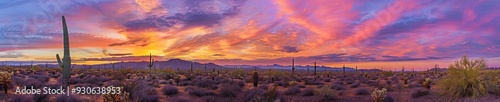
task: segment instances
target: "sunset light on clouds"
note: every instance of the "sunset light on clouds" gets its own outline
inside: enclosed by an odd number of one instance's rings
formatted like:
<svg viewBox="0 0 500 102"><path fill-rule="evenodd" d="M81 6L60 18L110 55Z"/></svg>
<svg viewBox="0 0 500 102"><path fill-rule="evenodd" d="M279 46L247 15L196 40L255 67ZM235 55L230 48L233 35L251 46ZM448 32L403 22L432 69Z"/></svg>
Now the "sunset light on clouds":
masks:
<svg viewBox="0 0 500 102"><path fill-rule="evenodd" d="M206 63L211 62L222 65L230 65L241 64L253 65L290 64L291 59L295 57L295 63L302 65L311 65L315 61L322 65L337 67L344 65L366 68L400 69L403 65L407 68L422 69L432 67L436 64L447 66L464 55L474 58L485 58L490 67L500 67L500 0L454 0L450 1L428 0L378 0L374 1L364 0L79 0L75 1L63 0L6 0L0 2L0 61L26 61L55 62L55 54L63 52L62 37L61 16L65 15L68 25L72 58L75 64L93 64L126 61L146 61L150 52L156 60L166 60L176 58Z"/></svg>

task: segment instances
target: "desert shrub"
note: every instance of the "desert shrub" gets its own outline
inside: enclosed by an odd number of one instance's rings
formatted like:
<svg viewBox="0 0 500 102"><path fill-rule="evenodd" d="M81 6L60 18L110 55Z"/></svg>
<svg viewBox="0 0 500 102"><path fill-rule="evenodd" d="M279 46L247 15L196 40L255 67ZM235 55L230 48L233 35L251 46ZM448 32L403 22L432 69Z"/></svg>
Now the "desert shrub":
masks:
<svg viewBox="0 0 500 102"><path fill-rule="evenodd" d="M214 84L212 86L211 84L208 88L212 90L217 90L218 88L218 86Z"/></svg>
<svg viewBox="0 0 500 102"><path fill-rule="evenodd" d="M87 83L78 83L80 84L75 84L74 87L95 87L95 85Z"/></svg>
<svg viewBox="0 0 500 102"><path fill-rule="evenodd" d="M64 95L58 95L56 98L56 102L81 102L85 101L83 100L79 97L74 95L68 95L70 96Z"/></svg>
<svg viewBox="0 0 500 102"><path fill-rule="evenodd" d="M500 83L500 79L497 78L497 75L500 75L500 71L495 71L497 72L492 71L488 71L486 72L485 72L481 78L482 81L483 79L483 83L486 89L488 89L488 93L498 95L500 96L500 84L497 83Z"/></svg>
<svg viewBox="0 0 500 102"><path fill-rule="evenodd" d="M162 69L164 70L159 70L159 74L161 78L162 77L164 79L169 80L167 79L171 79L176 75L176 71L172 69Z"/></svg>
<svg viewBox="0 0 500 102"><path fill-rule="evenodd" d="M314 89L312 88L307 88L302 91L303 92L302 95L305 96L314 96Z"/></svg>
<svg viewBox="0 0 500 102"><path fill-rule="evenodd" d="M32 78L27 78L26 80L22 81L18 80L20 81L16 81L19 85L17 86L26 86L27 88L33 86L33 88L38 89L40 89L43 85L44 84L36 79Z"/></svg>
<svg viewBox="0 0 500 102"><path fill-rule="evenodd" d="M213 81L211 80L199 80L195 82L195 85L199 87L206 88L213 84Z"/></svg>
<svg viewBox="0 0 500 102"><path fill-rule="evenodd" d="M259 85L258 87L264 90L268 90L268 86L269 88L268 84L261 84L263 85Z"/></svg>
<svg viewBox="0 0 500 102"><path fill-rule="evenodd" d="M195 88L188 91L188 93L189 95L199 97L208 96L215 95L215 93L211 91L201 88Z"/></svg>
<svg viewBox="0 0 500 102"><path fill-rule="evenodd" d="M336 93L335 91L327 87L322 87L322 88L315 90L314 95L321 97L321 100L324 101L331 101L336 99L336 97L334 96Z"/></svg>
<svg viewBox="0 0 500 102"><path fill-rule="evenodd" d="M385 76L388 77L393 75L393 72L391 71L384 71L380 72Z"/></svg>
<svg viewBox="0 0 500 102"><path fill-rule="evenodd" d="M192 82L190 81L183 81L179 83L179 86L185 86L192 85Z"/></svg>
<svg viewBox="0 0 500 102"><path fill-rule="evenodd" d="M338 90L345 90L345 87L341 85L336 84L332 84L330 87L331 89Z"/></svg>
<svg viewBox="0 0 500 102"><path fill-rule="evenodd" d="M240 91L241 93L242 87L238 86L237 83L238 82L232 81L227 81L222 83L221 82L220 94L225 97L235 97Z"/></svg>
<svg viewBox="0 0 500 102"><path fill-rule="evenodd" d="M258 88L254 88L252 89L251 89L245 92L244 95L243 100L246 102L261 102L263 101L265 96L263 96L265 92L263 89Z"/></svg>
<svg viewBox="0 0 500 102"><path fill-rule="evenodd" d="M112 80L107 82L106 82L105 86L123 86L126 84L122 81L116 80Z"/></svg>
<svg viewBox="0 0 500 102"><path fill-rule="evenodd" d="M245 86L245 82L243 81L237 81L238 86L240 87L244 87Z"/></svg>
<svg viewBox="0 0 500 102"><path fill-rule="evenodd" d="M348 80L347 79L346 84L351 84L355 83L355 80Z"/></svg>
<svg viewBox="0 0 500 102"><path fill-rule="evenodd" d="M124 86L123 89L125 91L130 93L128 99L135 99L134 95L135 97L136 95L134 94L140 93L137 91L139 91L149 86L147 84L144 80L132 80L130 81L126 81Z"/></svg>
<svg viewBox="0 0 500 102"><path fill-rule="evenodd" d="M178 93L178 88L174 86L166 85L162 88L162 91L165 96L166 95L173 95Z"/></svg>
<svg viewBox="0 0 500 102"><path fill-rule="evenodd" d="M325 84L319 81L307 81L303 84L308 85L323 85Z"/></svg>
<svg viewBox="0 0 500 102"><path fill-rule="evenodd" d="M416 98L427 95L429 94L429 90L425 88L420 87L418 88L413 88L410 92L412 97L415 98Z"/></svg>
<svg viewBox="0 0 500 102"><path fill-rule="evenodd" d="M294 86L298 84L300 84L296 81L292 81L288 82L289 87L290 86Z"/></svg>
<svg viewBox="0 0 500 102"><path fill-rule="evenodd" d="M13 98L12 99L11 102L36 102L31 98L29 98L29 95L15 95L11 97Z"/></svg>
<svg viewBox="0 0 500 102"><path fill-rule="evenodd" d="M356 82L350 85L351 88L356 88L360 86L360 83L358 82Z"/></svg>
<svg viewBox="0 0 500 102"><path fill-rule="evenodd" d="M39 102L47 102L48 100L48 95L46 94L36 94L32 95L34 97L32 97L34 101Z"/></svg>
<svg viewBox="0 0 500 102"><path fill-rule="evenodd" d="M337 82L333 82L333 84L342 85L345 83L342 81L335 81Z"/></svg>
<svg viewBox="0 0 500 102"><path fill-rule="evenodd" d="M173 97L171 98L169 98L168 102L193 102L190 100L185 98L181 98Z"/></svg>
<svg viewBox="0 0 500 102"><path fill-rule="evenodd" d="M276 102L276 101L280 102L285 101L281 99L279 91L277 89L277 85L273 85L275 86L272 86L272 88L268 90L264 93L265 102ZM282 101L279 101L280 100Z"/></svg>
<svg viewBox="0 0 500 102"><path fill-rule="evenodd" d="M385 97L383 102L394 102L394 98L391 96L387 96Z"/></svg>
<svg viewBox="0 0 500 102"><path fill-rule="evenodd" d="M162 80L162 82L161 80L159 84L172 84L174 82L170 80Z"/></svg>
<svg viewBox="0 0 500 102"><path fill-rule="evenodd" d="M368 89L366 88L359 88L355 90L355 94L358 95L366 95L370 94Z"/></svg>
<svg viewBox="0 0 500 102"><path fill-rule="evenodd" d="M275 81L274 84L280 86L287 87L288 85L288 83L281 81Z"/></svg>
<svg viewBox="0 0 500 102"><path fill-rule="evenodd" d="M387 81L386 79L385 84L390 85L392 84L392 81L388 80Z"/></svg>
<svg viewBox="0 0 500 102"><path fill-rule="evenodd" d="M418 87L422 87L421 83L420 83L417 81L412 81L409 86L414 88Z"/></svg>
<svg viewBox="0 0 500 102"><path fill-rule="evenodd" d="M302 88L306 88L306 86L301 84L299 85L297 85L297 87Z"/></svg>
<svg viewBox="0 0 500 102"><path fill-rule="evenodd" d="M48 81L50 77L48 76L42 75L32 74L31 74L27 76L29 76L29 77L37 79L42 82L47 82Z"/></svg>
<svg viewBox="0 0 500 102"><path fill-rule="evenodd" d="M70 78L70 82L69 83L73 85L74 84L76 84L86 82L80 78ZM62 80L59 81L62 82Z"/></svg>
<svg viewBox="0 0 500 102"><path fill-rule="evenodd" d="M102 86L104 84L102 83L108 81L111 79L104 77L90 77L88 78L83 79L87 82L85 83L88 83L93 84L98 86Z"/></svg>
<svg viewBox="0 0 500 102"><path fill-rule="evenodd" d="M292 86L294 87L287 87L289 88L285 91L284 92L285 95L294 95L298 93L300 93L301 90L299 90L301 89L296 86Z"/></svg>
<svg viewBox="0 0 500 102"><path fill-rule="evenodd" d="M241 76L245 75L245 73L244 69L233 69L230 73L229 75L233 78L237 78Z"/></svg>
<svg viewBox="0 0 500 102"><path fill-rule="evenodd" d="M463 56L461 60L457 61L455 61L455 64L450 65L448 71L448 75L441 79L437 84L438 88L443 90L443 94L451 97L452 98L464 97L471 96L475 98L475 97L479 97L485 95L489 89L487 89L487 85L484 84L486 83L490 83L489 80L482 80L482 76L481 76L479 71L487 67L485 60L482 59L470 60L465 56Z"/></svg>
<svg viewBox="0 0 500 102"><path fill-rule="evenodd" d="M148 86L147 86L142 89L138 90L133 93L134 100L138 101L139 102L158 102L159 100L159 95L158 97L157 92L155 88Z"/></svg>
<svg viewBox="0 0 500 102"><path fill-rule="evenodd" d="M393 91L394 89L395 88L391 85L384 84L380 84L380 85L376 87L380 89L385 88L386 90L387 91Z"/></svg>
<svg viewBox="0 0 500 102"><path fill-rule="evenodd" d="M270 71L266 71L265 74L266 75L277 77L282 77L283 75L284 74L280 71L276 70L268 70Z"/></svg>

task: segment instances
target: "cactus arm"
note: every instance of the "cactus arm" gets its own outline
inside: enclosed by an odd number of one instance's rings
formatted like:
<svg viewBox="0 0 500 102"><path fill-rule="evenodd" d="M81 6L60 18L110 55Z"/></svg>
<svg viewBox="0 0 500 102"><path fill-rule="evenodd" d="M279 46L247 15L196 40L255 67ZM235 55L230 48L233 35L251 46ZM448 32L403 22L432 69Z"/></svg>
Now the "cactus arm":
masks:
<svg viewBox="0 0 500 102"><path fill-rule="evenodd" d="M59 66L62 67L63 67L63 64L61 60L59 55L57 54L56 53L56 58Z"/></svg>

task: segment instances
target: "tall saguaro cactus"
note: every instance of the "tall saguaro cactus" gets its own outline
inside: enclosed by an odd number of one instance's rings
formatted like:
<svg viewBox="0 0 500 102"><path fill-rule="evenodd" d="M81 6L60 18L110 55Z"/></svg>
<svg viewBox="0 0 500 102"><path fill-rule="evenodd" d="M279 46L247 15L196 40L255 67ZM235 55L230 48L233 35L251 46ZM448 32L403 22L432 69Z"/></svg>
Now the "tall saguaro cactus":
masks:
<svg viewBox="0 0 500 102"><path fill-rule="evenodd" d="M294 66L294 59L292 59L292 76L294 76L296 68Z"/></svg>
<svg viewBox="0 0 500 102"><path fill-rule="evenodd" d="M191 74L193 71L193 64L191 62L190 69Z"/></svg>
<svg viewBox="0 0 500 102"><path fill-rule="evenodd" d="M152 56L150 52L149 60L149 64L148 62L147 66L151 71L152 66L153 68L154 63L154 59L152 59Z"/></svg>
<svg viewBox="0 0 500 102"><path fill-rule="evenodd" d="M64 80L65 78L66 86L70 85L67 83L69 82L71 67L70 46L69 48L69 38L67 26L66 21L64 16L62 16L63 32L63 37L64 51L64 55L62 61L61 60L58 54L56 54L57 61L60 67L62 67L62 72Z"/></svg>
<svg viewBox="0 0 500 102"><path fill-rule="evenodd" d="M343 76L345 76L345 68L346 68L344 64L343 66Z"/></svg>
<svg viewBox="0 0 500 102"><path fill-rule="evenodd" d="M317 75L317 70L316 72L317 69L316 62L314 62L314 75Z"/></svg>
<svg viewBox="0 0 500 102"><path fill-rule="evenodd" d="M405 69L403 65L401 72L404 73Z"/></svg>
<svg viewBox="0 0 500 102"><path fill-rule="evenodd" d="M356 66L355 71L356 75L358 72L358 67Z"/></svg>

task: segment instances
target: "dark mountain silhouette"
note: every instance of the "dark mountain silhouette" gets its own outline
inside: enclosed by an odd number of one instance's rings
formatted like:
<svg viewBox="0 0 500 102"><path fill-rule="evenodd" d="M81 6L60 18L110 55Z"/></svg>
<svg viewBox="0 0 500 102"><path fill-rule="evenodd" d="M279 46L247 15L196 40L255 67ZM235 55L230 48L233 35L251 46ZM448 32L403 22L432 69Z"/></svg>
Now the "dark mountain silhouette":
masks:
<svg viewBox="0 0 500 102"><path fill-rule="evenodd" d="M208 70L216 69L217 70L224 68L225 67L212 63L203 63L188 61L180 59L171 59L167 61L154 61L154 65L152 69L168 69L168 68L184 70L190 70L192 64L193 70L198 69L202 69L202 70L206 68ZM109 69L113 69L113 65L115 69L125 68L140 69L149 69L146 64L150 63L146 61L142 61L140 62L125 62L109 63L105 64L87 65L78 65L74 64L73 63L72 68L96 68ZM54 64L48 64L47 66L50 68L57 68L58 66ZM45 67L45 64L36 64L41 67Z"/></svg>

